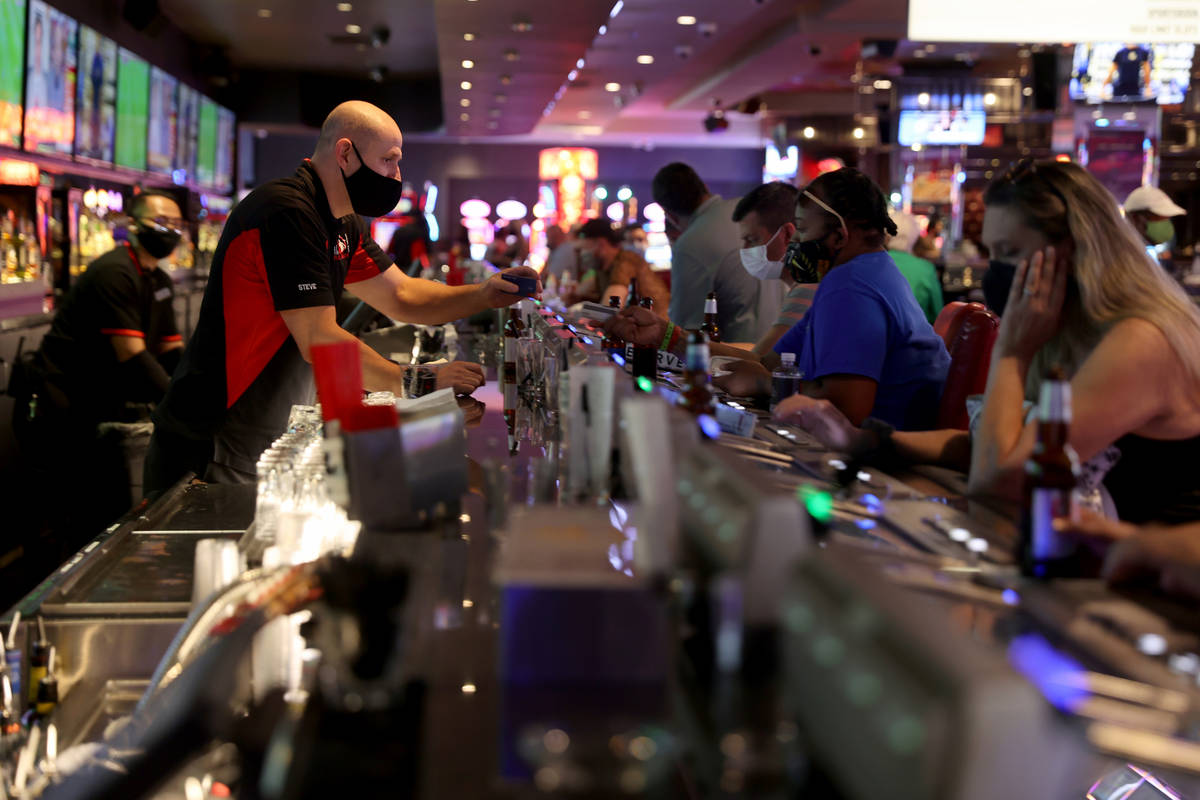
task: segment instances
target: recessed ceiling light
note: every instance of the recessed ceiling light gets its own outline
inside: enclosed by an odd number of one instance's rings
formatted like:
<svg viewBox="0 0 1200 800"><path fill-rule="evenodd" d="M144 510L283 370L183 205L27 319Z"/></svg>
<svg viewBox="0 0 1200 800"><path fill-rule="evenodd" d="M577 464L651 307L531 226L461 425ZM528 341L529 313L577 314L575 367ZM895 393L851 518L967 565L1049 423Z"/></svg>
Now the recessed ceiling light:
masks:
<svg viewBox="0 0 1200 800"><path fill-rule="evenodd" d="M469 121L470 119L470 114L465 112L460 114L460 120L464 122Z"/></svg>
<svg viewBox="0 0 1200 800"><path fill-rule="evenodd" d="M604 36L607 32L607 25L601 25L598 31L599 36Z"/></svg>
<svg viewBox="0 0 1200 800"><path fill-rule="evenodd" d="M519 60L519 52L515 49L508 49L504 51L504 59L510 62L515 62Z"/></svg>
<svg viewBox="0 0 1200 800"><path fill-rule="evenodd" d="M532 31L533 25L531 21L526 18L516 18L512 23L511 27L514 32L520 33L524 33Z"/></svg>
<svg viewBox="0 0 1200 800"><path fill-rule="evenodd" d="M500 104L503 104L507 102L507 95L501 94L495 94L495 101Z"/></svg>
<svg viewBox="0 0 1200 800"><path fill-rule="evenodd" d="M490 121L487 126L489 130L495 130L499 128L498 123L494 121Z"/></svg>
<svg viewBox="0 0 1200 800"><path fill-rule="evenodd" d="M336 6L337 10L341 12L348 12L352 11L353 7L352 3L344 2L339 2Z"/></svg>
<svg viewBox="0 0 1200 800"><path fill-rule="evenodd" d="M865 130L861 127L857 127L853 129L852 135L856 139L863 139L865 135Z"/></svg>
<svg viewBox="0 0 1200 800"><path fill-rule="evenodd" d="M499 80L502 85L510 85L512 82L512 76L507 74L503 74L499 76Z"/></svg>
<svg viewBox="0 0 1200 800"><path fill-rule="evenodd" d="M923 92L918 95L918 105L925 106L929 104L931 100L929 93Z"/></svg>
<svg viewBox="0 0 1200 800"><path fill-rule="evenodd" d="M913 152L921 152L923 148L921 143L917 142L910 147Z"/></svg>
<svg viewBox="0 0 1200 800"><path fill-rule="evenodd" d="M471 90L473 85L470 81L462 81L460 84L460 88L465 91Z"/></svg>
<svg viewBox="0 0 1200 800"><path fill-rule="evenodd" d="M885 79L881 79L874 82L874 88L881 91L890 90L892 87L892 81Z"/></svg>
<svg viewBox="0 0 1200 800"><path fill-rule="evenodd" d="M676 22L680 25L686 26L695 25L697 21L696 17L688 15L682 15L677 17Z"/></svg>
<svg viewBox="0 0 1200 800"><path fill-rule="evenodd" d="M467 32L463 34L463 40L469 42L474 41L476 37L475 34Z"/></svg>
<svg viewBox="0 0 1200 800"><path fill-rule="evenodd" d="M995 105L997 101L997 97L995 93L989 92L984 95L984 104L987 106L991 106Z"/></svg>
<svg viewBox="0 0 1200 800"><path fill-rule="evenodd" d="M570 81L574 81L578 76L578 70L573 69L568 73L567 80Z"/></svg>
<svg viewBox="0 0 1200 800"><path fill-rule="evenodd" d="M815 137L816 133L815 129L810 126L804 128L802 133L805 139L811 139Z"/></svg>
<svg viewBox="0 0 1200 800"><path fill-rule="evenodd" d="M475 65L473 60L469 59L465 59L460 62L463 69L472 69Z"/></svg>
<svg viewBox="0 0 1200 800"><path fill-rule="evenodd" d="M464 108L470 107L471 103L470 98L460 98L460 106Z"/></svg>
<svg viewBox="0 0 1200 800"><path fill-rule="evenodd" d="M262 8L257 11L258 17L263 18L269 18L273 15L271 9L267 8Z"/></svg>
<svg viewBox="0 0 1200 800"><path fill-rule="evenodd" d="M604 87L606 91L611 92L619 92L621 88L621 84L616 82L610 82L606 83Z"/></svg>
<svg viewBox="0 0 1200 800"><path fill-rule="evenodd" d="M649 65L654 63L654 59L653 55L644 54L638 56L636 60L638 64Z"/></svg>
<svg viewBox="0 0 1200 800"><path fill-rule="evenodd" d="M591 115L591 111L583 110L578 112L578 117L581 119L590 119Z"/></svg>
<svg viewBox="0 0 1200 800"><path fill-rule="evenodd" d="M578 58L576 64L576 69L583 69L586 63L584 58Z"/></svg>
<svg viewBox="0 0 1200 800"><path fill-rule="evenodd" d="M345 28L346 33L353 35L359 34L362 30L360 26L356 24L348 24Z"/></svg>
<svg viewBox="0 0 1200 800"><path fill-rule="evenodd" d="M489 115L493 117L499 117L502 115L502 111L497 108L493 108L489 110Z"/></svg>

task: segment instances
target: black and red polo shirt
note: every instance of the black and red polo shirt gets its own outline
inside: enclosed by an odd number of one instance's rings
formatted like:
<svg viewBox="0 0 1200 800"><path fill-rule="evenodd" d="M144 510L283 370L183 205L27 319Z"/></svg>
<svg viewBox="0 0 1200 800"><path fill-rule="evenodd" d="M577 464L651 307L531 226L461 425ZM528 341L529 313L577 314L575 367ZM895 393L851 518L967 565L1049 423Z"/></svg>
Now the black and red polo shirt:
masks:
<svg viewBox="0 0 1200 800"><path fill-rule="evenodd" d="M365 222L357 214L335 219L316 171L307 159L291 177L271 181L255 189L235 207L226 223L217 247L195 330L164 399L155 412L155 424L183 436L214 441L213 461L252 475L259 456L285 430L292 405L314 402L312 367L304 361L281 316L280 311L335 305L345 285L377 276L393 264L370 237Z"/></svg>
<svg viewBox="0 0 1200 800"><path fill-rule="evenodd" d="M180 340L173 304L173 283L170 276L154 264L142 265L132 247L124 243L96 259L73 284L58 309L50 330L43 339L41 350L48 372L64 389L73 409L101 419L118 419L117 410L126 402L155 402L159 397L125 396L129 387L115 379L118 363L111 336L143 337L148 352L156 356L163 344Z"/></svg>

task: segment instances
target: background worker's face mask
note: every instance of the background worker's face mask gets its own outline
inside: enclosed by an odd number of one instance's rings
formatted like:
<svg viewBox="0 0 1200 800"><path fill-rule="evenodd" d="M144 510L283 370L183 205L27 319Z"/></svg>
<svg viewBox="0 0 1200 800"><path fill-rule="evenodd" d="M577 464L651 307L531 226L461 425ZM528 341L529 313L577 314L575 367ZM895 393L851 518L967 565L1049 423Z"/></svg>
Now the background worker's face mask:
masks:
<svg viewBox="0 0 1200 800"><path fill-rule="evenodd" d="M740 254L742 265L750 275L760 280L768 280L780 278L786 260L775 261L768 259L767 254L769 247L779 236L783 229L782 226L765 244L741 249Z"/></svg>
<svg viewBox="0 0 1200 800"><path fill-rule="evenodd" d="M1175 230L1170 218L1148 222L1145 227L1145 235L1148 241L1155 245L1164 244L1170 241L1175 236Z"/></svg>

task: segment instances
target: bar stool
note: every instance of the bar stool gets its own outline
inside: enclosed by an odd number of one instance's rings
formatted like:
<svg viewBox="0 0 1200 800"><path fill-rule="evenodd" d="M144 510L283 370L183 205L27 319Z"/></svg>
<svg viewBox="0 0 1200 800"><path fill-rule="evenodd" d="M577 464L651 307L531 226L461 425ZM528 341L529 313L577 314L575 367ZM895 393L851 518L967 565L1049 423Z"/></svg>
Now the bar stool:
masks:
<svg viewBox="0 0 1200 800"><path fill-rule="evenodd" d="M997 336L1000 323L1000 318L978 303L971 303L958 310L953 338L947 343L951 360L942 394L938 418L938 427L967 430L969 425L965 400L968 396L984 392L987 383L992 349Z"/></svg>

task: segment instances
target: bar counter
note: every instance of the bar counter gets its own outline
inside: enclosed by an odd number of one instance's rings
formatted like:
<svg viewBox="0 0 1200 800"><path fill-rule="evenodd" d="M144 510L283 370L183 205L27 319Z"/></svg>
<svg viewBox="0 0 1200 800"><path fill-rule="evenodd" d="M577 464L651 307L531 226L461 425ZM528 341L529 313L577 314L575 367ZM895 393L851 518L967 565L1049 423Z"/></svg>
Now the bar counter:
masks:
<svg viewBox="0 0 1200 800"><path fill-rule="evenodd" d="M1192 723L1200 668L1183 657L1200 650L1198 616L1159 597L1124 597L1093 581L1046 584L1022 582L1011 565L1015 529L1004 515L960 496L961 476L926 468L890 475L866 466L845 486L847 465L797 428L773 423L760 411L752 437L725 435L699 452L739 471L750 494L795 500L799 484L831 493L828 524L789 533L806 540L803 564L789 567L773 621L743 617L767 540L760 525L743 558L714 559L681 501L684 530L676 569L670 575L634 576L634 551L657 531L630 532L634 502L593 496L570 506L563 482L556 503L538 494L539 464L562 457L554 416L535 411L519 416L514 437L492 366L492 380L461 404L467 424L468 489L454 515L422 530L362 532L356 553L407 576L399 645L410 727L394 757L391 795L428 798L589 797L1083 797L1102 776L1130 761L1187 793L1200 790L1200 750ZM39 615L57 652L60 702L52 714L61 750L100 738L108 725L133 710L190 613L195 542L208 538L241 539L255 520L255 486L181 485L101 534L4 616L4 631L19 610L15 643L28 658ZM600 554L598 569L639 581L639 591L571 595L528 590L540 602L545 620L517 603L500 565L539 512L571 521L575 509L609 515L623 542ZM555 662L567 674L571 651L593 638L620 648L563 680L520 678ZM1091 681L1066 705L1053 664ZM709 496L713 514L741 500ZM347 766L346 789L371 769ZM180 786L191 768L183 761L167 786ZM1147 633L1161 637L1166 651L1147 649ZM327 754L320 767L337 771Z"/></svg>

